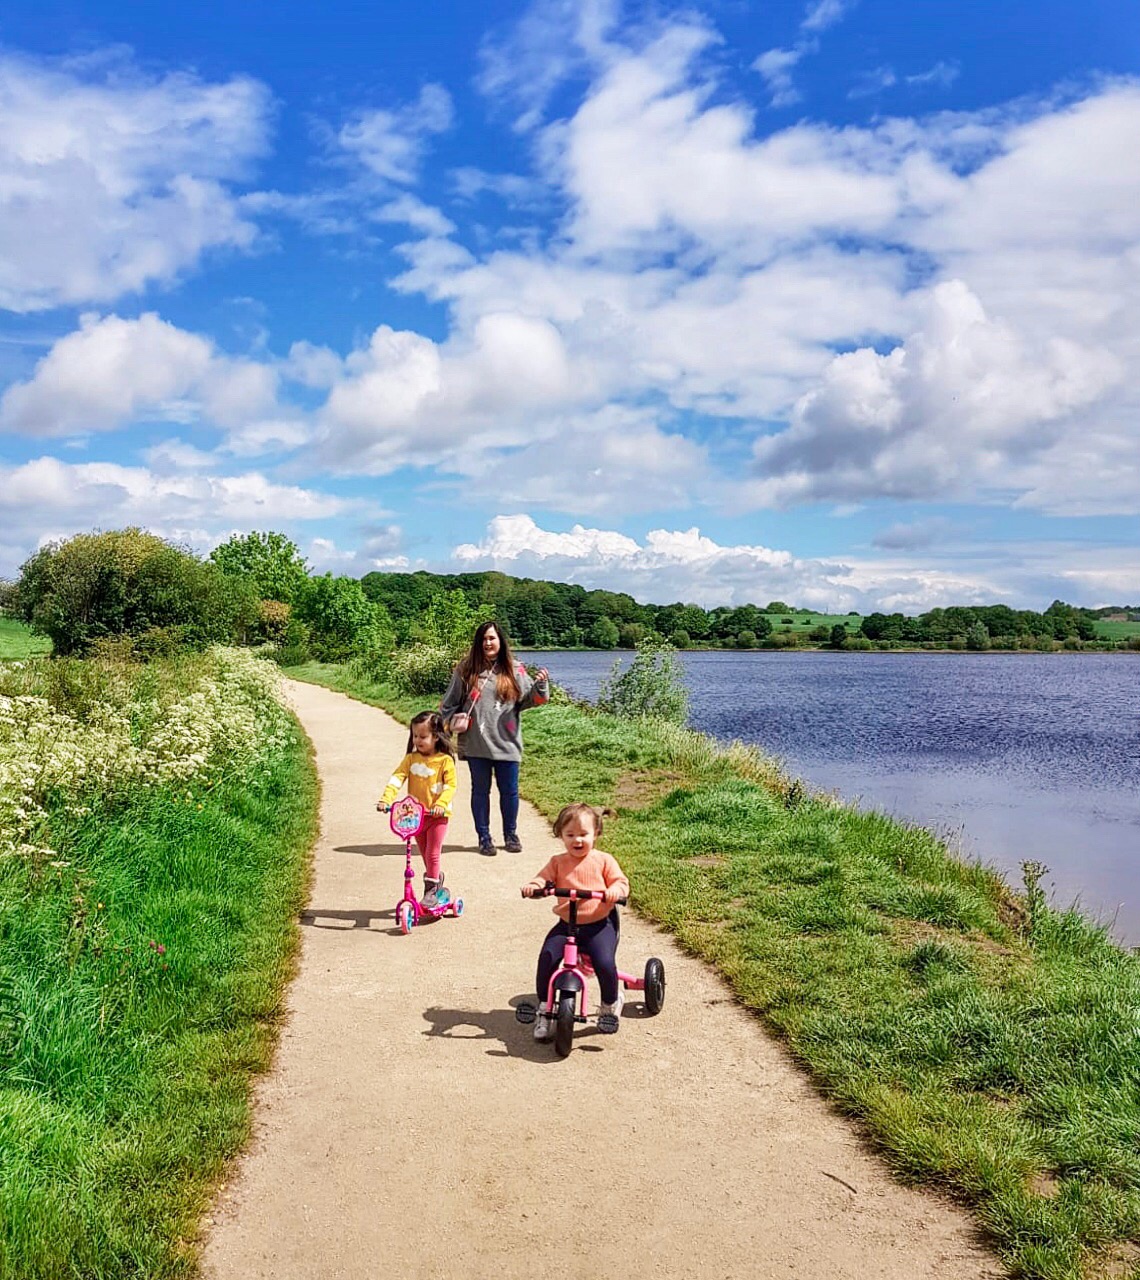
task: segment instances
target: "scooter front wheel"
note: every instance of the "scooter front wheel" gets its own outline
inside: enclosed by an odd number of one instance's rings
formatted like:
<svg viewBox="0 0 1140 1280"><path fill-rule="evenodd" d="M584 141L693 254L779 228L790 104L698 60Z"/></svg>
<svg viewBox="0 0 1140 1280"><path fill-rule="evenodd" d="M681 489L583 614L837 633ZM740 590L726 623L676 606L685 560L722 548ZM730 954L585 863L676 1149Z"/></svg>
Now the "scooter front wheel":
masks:
<svg viewBox="0 0 1140 1280"><path fill-rule="evenodd" d="M398 904L397 911L397 922L401 932L406 935L410 932L415 923L415 913L411 902L403 901Z"/></svg>
<svg viewBox="0 0 1140 1280"><path fill-rule="evenodd" d="M564 1058L568 1056L572 1049L576 1009L576 996L572 993L560 993L556 1011L555 1038L555 1048L558 1055Z"/></svg>

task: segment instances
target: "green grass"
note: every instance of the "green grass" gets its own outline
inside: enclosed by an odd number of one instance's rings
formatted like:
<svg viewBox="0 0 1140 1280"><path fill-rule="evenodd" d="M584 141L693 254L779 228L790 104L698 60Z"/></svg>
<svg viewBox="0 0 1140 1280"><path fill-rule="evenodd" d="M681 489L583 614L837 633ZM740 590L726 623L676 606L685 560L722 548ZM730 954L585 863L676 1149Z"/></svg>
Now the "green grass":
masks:
<svg viewBox="0 0 1140 1280"><path fill-rule="evenodd" d="M524 794L549 816L571 799L616 806L604 842L631 875L637 908L722 973L743 1003L779 1034L830 1099L858 1121L900 1178L938 1188L971 1206L1013 1274L1052 1280L1140 1274L1140 963L1079 915L1041 908L1030 919L1025 898L979 865L960 862L928 831L811 796L754 753L695 749L690 735L668 733L554 704L525 717ZM294 673L339 688L404 716L420 706L383 686L356 683L344 669L307 669Z"/></svg>
<svg viewBox="0 0 1140 1280"><path fill-rule="evenodd" d="M1110 639L1118 641L1140 636L1140 621L1107 621L1098 619L1095 623L1097 637L1103 639Z"/></svg>
<svg viewBox="0 0 1140 1280"><path fill-rule="evenodd" d="M52 643L45 637L34 635L26 624L15 619L0 616L0 660L20 660L36 655L50 653Z"/></svg>
<svg viewBox="0 0 1140 1280"><path fill-rule="evenodd" d="M200 794L160 787L135 793L126 807L87 816L52 834L59 857L46 865L10 858L0 862L0 1277L10 1280L192 1276L196 1270L196 1225L226 1161L238 1151L249 1132L250 1075L266 1069L274 1043L283 989L292 967L315 819L317 783L306 743L296 730L286 748L251 786L223 783Z"/></svg>

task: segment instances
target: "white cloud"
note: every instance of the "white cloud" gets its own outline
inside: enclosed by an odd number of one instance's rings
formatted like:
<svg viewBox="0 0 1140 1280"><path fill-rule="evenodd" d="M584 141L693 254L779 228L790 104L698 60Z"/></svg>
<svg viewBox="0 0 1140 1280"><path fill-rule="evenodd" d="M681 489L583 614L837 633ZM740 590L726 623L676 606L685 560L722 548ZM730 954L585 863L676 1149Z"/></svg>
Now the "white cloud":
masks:
<svg viewBox="0 0 1140 1280"><path fill-rule="evenodd" d="M818 387L799 399L787 430L759 440L755 447L760 495L778 505L817 500L856 500L885 494L908 499L951 496L1007 486L1027 461L1053 445L1076 413L1091 407L1121 380L1124 370L1111 354L1055 338L1035 352L1007 325L989 318L977 299L962 282L948 282L933 289L924 328L884 356L866 348L834 357Z"/></svg>
<svg viewBox="0 0 1140 1280"><path fill-rule="evenodd" d="M451 127L454 112L450 96L442 86L427 83L422 89L416 101L396 110L371 110L358 112L342 126L337 136L337 142L343 151L354 158L376 177L395 184L408 184L417 180L428 137L444 132Z"/></svg>
<svg viewBox="0 0 1140 1280"><path fill-rule="evenodd" d="M948 88L955 82L960 74L960 66L955 62L948 62L940 60L926 71L905 76L905 80L908 85L917 86L932 85L943 88Z"/></svg>
<svg viewBox="0 0 1140 1280"><path fill-rule="evenodd" d="M256 237L256 228L242 213L232 190L266 148L271 99L263 86L246 78L211 84L188 74L146 77L121 53L79 63L0 54L0 243L0 306L20 312L113 299L155 283L168 283L212 248L247 248Z"/></svg>
<svg viewBox="0 0 1140 1280"><path fill-rule="evenodd" d="M916 613L947 605L1004 603L1041 610L1057 597L1092 606L1140 599L1140 567L1131 549L1063 543L1003 545L995 542L945 539L938 549L926 552L921 559L908 554L844 556L841 561L800 557L789 551L748 544L722 545L696 530L650 530L641 541L613 530L575 525L565 533L543 529L527 514L497 516L491 520L480 543L457 545L451 556L463 571L490 568L517 575L578 583L586 587L626 591L639 600L657 603L689 601L707 608L782 599L823 612L874 611Z"/></svg>
<svg viewBox="0 0 1140 1280"><path fill-rule="evenodd" d="M142 417L187 422L200 417L220 426L243 426L275 410L278 375L269 365L222 356L209 340L176 327L150 312L135 319L84 315L79 329L59 339L37 365L30 380L9 386L0 400L0 428L30 436L60 436L114 430Z"/></svg>
<svg viewBox="0 0 1140 1280"><path fill-rule="evenodd" d="M375 221L405 224L426 236L447 236L456 230L455 225L436 208L428 205L405 192L398 198L388 202L374 210L371 216Z"/></svg>
<svg viewBox="0 0 1140 1280"><path fill-rule="evenodd" d="M806 52L802 46L793 49L772 48L757 57L752 66L763 78L770 94L770 106L781 107L792 105L801 100L802 95L795 86L792 73Z"/></svg>
<svg viewBox="0 0 1140 1280"><path fill-rule="evenodd" d="M854 0L812 0L801 24L801 28L806 31L819 32L838 23L853 6Z"/></svg>
<svg viewBox="0 0 1140 1280"><path fill-rule="evenodd" d="M608 35L614 27L621 7L620 0L536 0L516 23L484 39L480 49L481 70L476 83L481 93L496 105L505 105L517 113L513 122L516 130L523 133L538 126L555 90L570 77L603 63L609 58Z"/></svg>
<svg viewBox="0 0 1140 1280"><path fill-rule="evenodd" d="M45 456L14 467L0 464L0 518L9 541L20 549L21 560L43 541L95 528L143 526L163 536L202 547L231 529L288 526L295 522L322 520L353 511L354 502L297 486L276 484L258 471L231 475L191 473L185 469L186 458L175 453L176 472L167 471L161 456L153 469L101 462L70 464ZM14 566L0 567L0 573L11 571Z"/></svg>
<svg viewBox="0 0 1140 1280"><path fill-rule="evenodd" d="M576 525L563 534L540 528L529 515L495 516L480 543L458 545L451 555L467 571L482 568L627 592L639 600L661 604L681 600L706 606L764 603L775 598L790 599L799 606L837 612L891 607L919 611L940 605L996 599L994 585L951 572L910 567L897 563L843 563L797 557L788 551L756 545L720 545L694 528L686 530L650 530L642 542L614 531Z"/></svg>

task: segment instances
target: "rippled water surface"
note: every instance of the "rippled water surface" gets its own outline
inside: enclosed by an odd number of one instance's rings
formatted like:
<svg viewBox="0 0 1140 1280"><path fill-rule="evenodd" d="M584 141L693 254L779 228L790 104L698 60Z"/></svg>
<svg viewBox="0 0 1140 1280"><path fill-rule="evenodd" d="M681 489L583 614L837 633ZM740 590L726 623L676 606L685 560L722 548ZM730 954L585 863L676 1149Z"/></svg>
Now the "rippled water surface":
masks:
<svg viewBox="0 0 1140 1280"><path fill-rule="evenodd" d="M1091 915L1115 922L1115 933L1127 942L1140 946L1140 658L1129 654L872 654L695 652L682 655L691 696L690 723L715 737L747 740L782 758L794 774L859 802L933 827L960 843L963 851L1008 871L1013 884L1020 882L1020 861L1033 858L1050 866L1054 901L1063 906L1078 900ZM592 699L614 663L614 654L560 652L525 656L548 665L555 679L581 697Z"/></svg>

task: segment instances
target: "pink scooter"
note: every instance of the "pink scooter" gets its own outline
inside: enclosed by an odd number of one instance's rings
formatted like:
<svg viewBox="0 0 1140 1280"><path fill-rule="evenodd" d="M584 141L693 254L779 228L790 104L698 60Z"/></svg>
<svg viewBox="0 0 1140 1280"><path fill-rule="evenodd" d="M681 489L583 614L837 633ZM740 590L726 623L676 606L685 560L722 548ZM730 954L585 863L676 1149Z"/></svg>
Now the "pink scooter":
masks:
<svg viewBox="0 0 1140 1280"><path fill-rule="evenodd" d="M586 981L594 972L588 956L579 953L577 939L577 900L603 900L605 892L594 890L558 889L549 880L542 891L534 893L534 897L554 896L570 900L569 930L564 943L562 961L552 976L546 998L541 1007L521 1002L516 1008L516 1019L521 1023L532 1024L540 1011L553 1019L555 1027L554 1041L556 1052L562 1057L567 1057L572 1048L575 1023L586 1023L588 1016ZM618 978L626 990L645 992L644 1006L647 1014L656 1015L663 1007L665 996L665 974L663 962L655 957L646 961L643 979L618 971ZM617 1033L621 1021L614 1014L597 1015L597 1029L604 1034ZM625 905L626 899L620 899L617 905Z"/></svg>
<svg viewBox="0 0 1140 1280"><path fill-rule="evenodd" d="M447 896L434 907L426 907L416 896L414 889L415 872L412 863L412 851L414 838L422 828L426 811L423 805L412 796L405 796L390 807L390 825L393 832L405 841L406 853L403 896L396 906L396 919L402 933L406 935L423 918L435 919L444 916L460 916L464 909L463 898L452 900L446 889L439 891Z"/></svg>

